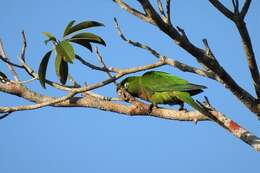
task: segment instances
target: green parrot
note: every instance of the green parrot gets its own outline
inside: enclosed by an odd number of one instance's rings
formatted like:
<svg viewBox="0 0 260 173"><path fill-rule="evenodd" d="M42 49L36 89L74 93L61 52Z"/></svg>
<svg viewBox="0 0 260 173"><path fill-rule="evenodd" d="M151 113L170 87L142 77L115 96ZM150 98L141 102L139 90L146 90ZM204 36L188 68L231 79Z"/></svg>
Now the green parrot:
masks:
<svg viewBox="0 0 260 173"><path fill-rule="evenodd" d="M195 109L202 113L205 112L199 104L193 100L191 96L201 93L207 87L190 83L187 81L178 77L165 72L155 71L150 71L145 73L141 76L134 76L128 77L122 81L119 85L124 87L133 97L137 97L147 101L151 102L150 108L155 107L159 104L171 104L169 105L177 104L181 105L180 110L183 109L184 103L187 103Z"/></svg>

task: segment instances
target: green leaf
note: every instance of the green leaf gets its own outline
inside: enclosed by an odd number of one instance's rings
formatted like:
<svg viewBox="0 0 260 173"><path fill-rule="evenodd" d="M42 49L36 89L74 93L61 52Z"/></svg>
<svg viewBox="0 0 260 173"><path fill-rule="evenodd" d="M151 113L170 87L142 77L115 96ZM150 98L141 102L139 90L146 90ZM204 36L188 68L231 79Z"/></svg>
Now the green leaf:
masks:
<svg viewBox="0 0 260 173"><path fill-rule="evenodd" d="M104 26L104 24L94 21L85 21L83 22L82 22L74 26L69 28L64 36L71 34L71 33L79 31L85 29L93 27Z"/></svg>
<svg viewBox="0 0 260 173"><path fill-rule="evenodd" d="M67 36L68 35L71 28L75 22L75 20L73 20L69 22L64 31L63 37Z"/></svg>
<svg viewBox="0 0 260 173"><path fill-rule="evenodd" d="M72 39L74 40L69 40L72 42L80 45L88 49L92 52L93 49L92 48L91 43L90 45L89 41L80 39Z"/></svg>
<svg viewBox="0 0 260 173"><path fill-rule="evenodd" d="M68 63L66 61L65 62L61 56L57 55L56 57L55 64L55 70L58 77L62 85L63 83L63 86L66 82L68 77Z"/></svg>
<svg viewBox="0 0 260 173"><path fill-rule="evenodd" d="M46 76L47 64L48 66L49 59L51 55L52 51L48 51L44 56L40 64L38 71L39 79L40 83L43 88L47 88L45 86Z"/></svg>
<svg viewBox="0 0 260 173"><path fill-rule="evenodd" d="M46 45L49 41L52 41L57 42L57 38L56 40L55 35L54 37L51 33L47 32L43 32L43 33L47 38L48 36L48 39L44 41Z"/></svg>
<svg viewBox="0 0 260 173"><path fill-rule="evenodd" d="M71 44L67 41L62 41L58 44L57 44L55 48L58 55L62 57L64 61L71 63L73 63L73 61L75 58L75 53L73 48Z"/></svg>
<svg viewBox="0 0 260 173"><path fill-rule="evenodd" d="M104 40L100 37L96 35L91 33L86 33L87 32L83 33L80 33L75 35L69 39L68 39L69 41L80 40L84 40L90 42L101 44L105 46L106 46L106 44Z"/></svg>

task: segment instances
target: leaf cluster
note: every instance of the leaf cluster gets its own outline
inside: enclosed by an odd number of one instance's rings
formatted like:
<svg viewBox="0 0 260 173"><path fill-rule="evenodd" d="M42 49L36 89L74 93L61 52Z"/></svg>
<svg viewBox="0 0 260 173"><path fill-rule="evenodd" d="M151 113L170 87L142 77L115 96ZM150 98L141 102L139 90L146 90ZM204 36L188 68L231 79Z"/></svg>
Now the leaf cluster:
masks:
<svg viewBox="0 0 260 173"><path fill-rule="evenodd" d="M80 56L75 53L74 48L71 43L74 43L80 45L92 52L92 47L91 43L97 43L106 46L105 41L99 36L92 33L86 32L81 32L79 31L93 27L105 26L103 24L95 21L84 21L75 25L75 20L69 22L64 30L63 36L61 40L59 40L52 34L48 32L42 32L48 39L44 41L46 45L50 42L54 48L46 52L41 61L38 71L39 79L41 86L45 88L46 78L46 73L49 60L54 51L55 57L55 68L56 74L61 84L66 84L69 72L68 63L72 64L74 61L76 56Z"/></svg>

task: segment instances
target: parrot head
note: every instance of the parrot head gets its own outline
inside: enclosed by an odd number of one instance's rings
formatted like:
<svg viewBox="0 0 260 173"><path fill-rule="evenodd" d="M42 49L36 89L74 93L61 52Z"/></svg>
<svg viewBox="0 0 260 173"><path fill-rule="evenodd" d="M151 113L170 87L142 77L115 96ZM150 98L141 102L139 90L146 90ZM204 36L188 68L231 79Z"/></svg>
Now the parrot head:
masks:
<svg viewBox="0 0 260 173"><path fill-rule="evenodd" d="M137 76L130 76L132 77L128 77L121 81L117 89L119 89L119 87L122 87L134 96L138 94L139 89L138 88L138 79L141 77Z"/></svg>

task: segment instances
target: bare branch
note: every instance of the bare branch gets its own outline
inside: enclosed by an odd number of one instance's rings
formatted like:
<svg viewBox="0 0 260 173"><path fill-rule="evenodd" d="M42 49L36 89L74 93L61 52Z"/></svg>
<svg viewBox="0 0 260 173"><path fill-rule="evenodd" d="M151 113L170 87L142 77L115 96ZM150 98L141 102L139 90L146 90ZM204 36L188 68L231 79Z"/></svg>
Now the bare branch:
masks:
<svg viewBox="0 0 260 173"><path fill-rule="evenodd" d="M106 101L123 101L123 99L121 98L115 98L101 95L91 91L87 91L84 95L89 95L98 99Z"/></svg>
<svg viewBox="0 0 260 173"><path fill-rule="evenodd" d="M148 15L141 13L143 12L140 12L135 9L131 7L127 4L122 1L124 0L112 0L116 3L122 8L132 14L149 23L154 25L155 24L153 20L151 20L151 18L147 16Z"/></svg>
<svg viewBox="0 0 260 173"><path fill-rule="evenodd" d="M260 78L258 66L256 62L255 56L252 44L248 30L245 22L241 20L237 20L239 21L235 21L235 23L239 32L241 37L244 50L247 60L249 69L251 73L252 78L254 82L255 91L258 99L259 97L260 99Z"/></svg>
<svg viewBox="0 0 260 173"><path fill-rule="evenodd" d="M241 87L236 82L224 69L216 60L214 61L208 56L206 54L204 50L197 47L190 42L183 38L175 28L162 21L159 15L154 9L148 0L137 0L142 6L147 15L151 17L154 22L155 22L157 27L159 28L166 34L175 41L177 45L178 45L188 52L197 59L197 61L201 62L202 63L223 81L224 86L230 90L248 109L256 114L260 113L260 106L257 105L256 100L252 95ZM224 7L219 1L215 0L209 0L209 1L230 18L233 18L233 13Z"/></svg>
<svg viewBox="0 0 260 173"><path fill-rule="evenodd" d="M133 41L125 37L125 36L121 30L116 18L114 19L115 21L116 29L120 37L126 42L136 47L138 47L148 51L149 52L157 58L162 59L164 59L167 64L176 68L184 72L188 72L200 75L204 77L207 77L211 79L216 80L222 83L222 81L213 73L207 70L203 70L195 67L193 67L183 63L176 60L172 60L172 59L165 56L160 55L157 51L148 46L138 42Z"/></svg>
<svg viewBox="0 0 260 173"><path fill-rule="evenodd" d="M164 10L161 0L157 0L158 10L159 8L160 15L163 21L167 22L167 20Z"/></svg>
<svg viewBox="0 0 260 173"><path fill-rule="evenodd" d="M238 16L239 14L239 0L232 0L232 2L234 10L234 15Z"/></svg>
<svg viewBox="0 0 260 173"><path fill-rule="evenodd" d="M12 73L15 80L15 81L19 81L19 77L15 69L12 65L13 64L7 63L11 61L9 59L5 52L3 43L1 39L0 40L0 58L4 61L5 61L9 69Z"/></svg>
<svg viewBox="0 0 260 173"><path fill-rule="evenodd" d="M95 70L104 71L104 73L107 69L100 67L97 66L88 62L79 56L75 56L75 59L79 60L82 64L90 68Z"/></svg>
<svg viewBox="0 0 260 173"><path fill-rule="evenodd" d="M159 61L155 63L137 67L124 69L122 70L116 75L111 78L105 80L100 82L95 83L90 85L84 86L80 88L76 88L70 89L70 93L66 96L50 101L43 101L46 100L43 96L36 93L27 93L28 89L26 87L11 81L7 83L0 83L0 91L16 95L37 103L40 102L39 104L33 105L24 106L10 107L0 107L0 113L5 113L24 110L31 110L40 108L46 106L52 105L57 103L62 102L70 98L79 93L84 93L91 90L102 87L111 83L125 75L128 74L137 72L158 67L165 65L165 61ZM32 97L36 97L37 100L33 100Z"/></svg>
<svg viewBox="0 0 260 173"><path fill-rule="evenodd" d="M243 19L244 19L247 13L251 3L251 0L245 0L245 2L240 13L240 17Z"/></svg>
<svg viewBox="0 0 260 173"><path fill-rule="evenodd" d="M33 81L39 79L37 78L31 78L31 79L23 81L18 82L18 83L23 84L29 83Z"/></svg>
<svg viewBox="0 0 260 173"><path fill-rule="evenodd" d="M252 133L247 130L239 125L235 122L223 114L224 113L219 112L209 104L208 100L207 99L208 105L206 106L198 101L198 103L206 110L210 109L215 111L208 111L208 113L203 115L206 115L215 122L226 129L230 132L236 137L240 139L252 147L257 151L260 151L260 139Z"/></svg>
<svg viewBox="0 0 260 173"><path fill-rule="evenodd" d="M106 68L106 73L108 76L109 77L112 79L113 79L113 77L111 73L110 74L109 69L105 63L103 59L103 58L99 52L98 48L97 47L95 48L96 56L97 58L102 65L105 70ZM117 85L116 81L112 82L117 86Z"/></svg>
<svg viewBox="0 0 260 173"><path fill-rule="evenodd" d="M157 4L161 15L165 17L165 15L163 7L161 0L157 0Z"/></svg>
<svg viewBox="0 0 260 173"><path fill-rule="evenodd" d="M24 31L22 31L22 47L21 51L20 58L21 59L25 62L25 54L27 45L26 36Z"/></svg>
<svg viewBox="0 0 260 173"><path fill-rule="evenodd" d="M210 47L209 46L207 39L204 39L202 40L205 47L205 51L208 57L213 58L211 59L216 60L214 55Z"/></svg>
<svg viewBox="0 0 260 173"><path fill-rule="evenodd" d="M254 52L251 41L250 36L247 29L246 24L243 20L247 12L251 2L251 0L247 0L244 4L241 12L241 16L239 13L239 1L237 0L232 0L232 1L234 8L234 14L230 11L222 4L217 0L209 0L211 3L213 5L223 14L235 23L237 28L238 28L242 41L244 49L247 59L248 65L253 81L254 81L253 85L254 85L257 98L260 98L260 76L258 67L255 58Z"/></svg>
<svg viewBox="0 0 260 173"><path fill-rule="evenodd" d="M0 120L1 120L9 116L11 113L5 113L5 114L0 116Z"/></svg>
<svg viewBox="0 0 260 173"><path fill-rule="evenodd" d="M171 0L166 0L166 14L167 22L169 25L173 25L171 23Z"/></svg>
<svg viewBox="0 0 260 173"><path fill-rule="evenodd" d="M216 8L224 15L231 20L234 20L234 14L227 8L218 0L209 0L210 3Z"/></svg>
<svg viewBox="0 0 260 173"><path fill-rule="evenodd" d="M94 108L100 110L109 111L126 115L133 116L150 116L165 119L175 120L182 121L208 121L209 119L203 115L198 112L194 111L188 111L190 112L182 111L178 111L171 109L157 108L152 110L152 112L148 112L148 111L144 109L149 108L149 105L144 104L140 106L145 106L145 108L143 109L136 109L133 112L132 106L128 106L123 104L116 103L102 99L99 98L101 97L97 97L91 93L90 95L88 91L87 93L88 94L83 97L73 97L65 101L56 103L57 104L52 104L49 106L60 107L79 107ZM47 103L53 102L58 99L52 97L40 95L28 89L23 87L16 84L13 84L17 87L17 91L18 89L24 93L20 96L22 97L33 102L40 103L44 102L45 103L49 102ZM11 93L16 95L18 94L16 93ZM0 110L2 110L2 107L0 107ZM0 86L0 91L1 89L1 84ZM25 96L30 96L29 98Z"/></svg>
<svg viewBox="0 0 260 173"><path fill-rule="evenodd" d="M0 57L0 59L4 62L10 65L11 66L19 68L22 68L23 70L23 66L12 62L8 59L4 58L1 54Z"/></svg>
<svg viewBox="0 0 260 173"><path fill-rule="evenodd" d="M65 96L55 99L52 100L47 102L44 102L36 104L23 106L9 107L0 107L0 113L9 113L18 111L31 110L37 109L40 108L54 104L56 104L64 101L72 97L79 92L75 91L73 92L72 92Z"/></svg>
<svg viewBox="0 0 260 173"><path fill-rule="evenodd" d="M181 34L181 35L183 38L184 39L188 42L189 42L189 40L185 32L185 30L178 26L176 27L177 29Z"/></svg>

